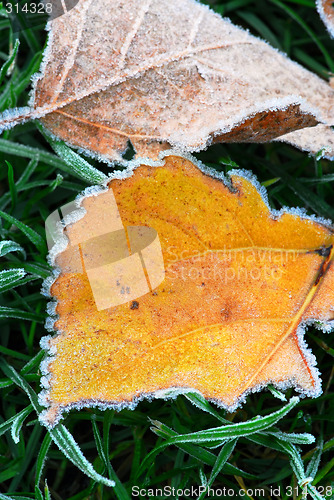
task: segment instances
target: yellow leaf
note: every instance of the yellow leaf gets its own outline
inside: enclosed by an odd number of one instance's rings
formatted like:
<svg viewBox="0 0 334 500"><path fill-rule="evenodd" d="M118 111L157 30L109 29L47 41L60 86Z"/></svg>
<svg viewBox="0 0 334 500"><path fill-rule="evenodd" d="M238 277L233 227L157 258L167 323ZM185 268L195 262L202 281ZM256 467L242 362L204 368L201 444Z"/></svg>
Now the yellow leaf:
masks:
<svg viewBox="0 0 334 500"><path fill-rule="evenodd" d="M270 383L282 388L293 386L307 395L316 396L322 391L314 358L302 338L307 324L320 322L328 330L334 318L333 228L323 221L309 217L297 210L270 212L264 190L248 172L232 171L229 179L217 178L218 174L179 156L166 156L162 166L142 166L111 180L106 191L88 191L81 201L84 211L65 227L69 245L52 251L61 272L50 288L50 295L57 301L54 327L58 334L43 341L51 357L44 365L46 391L42 398L47 408L43 416L43 422L54 426L65 409L98 405L117 408L131 406L145 396L164 397L173 388L176 392L191 388L201 392L205 397L230 410L237 407L249 391L258 389ZM94 267L89 257L95 253L102 277L109 277L109 262L122 258L118 236L110 241L104 234L128 230L134 227L151 228L159 237L165 270L163 281L135 299L110 307L105 304L98 309L87 270ZM112 294L119 284L110 282L106 294ZM132 281L121 284L128 289L131 294Z"/></svg>

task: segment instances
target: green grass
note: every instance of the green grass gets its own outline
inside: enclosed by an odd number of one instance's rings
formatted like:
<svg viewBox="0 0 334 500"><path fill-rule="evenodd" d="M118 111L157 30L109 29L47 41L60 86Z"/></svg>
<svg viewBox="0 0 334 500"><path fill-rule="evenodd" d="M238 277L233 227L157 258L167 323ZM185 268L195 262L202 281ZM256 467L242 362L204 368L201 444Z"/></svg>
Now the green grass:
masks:
<svg viewBox="0 0 334 500"><path fill-rule="evenodd" d="M226 414L195 394L180 396L174 401L142 401L134 411L124 410L120 412L89 409L69 413L61 424L50 433L38 423L37 416L41 409L36 398L39 388L41 354L38 340L45 335L44 327L46 300L40 293L41 281L52 272L46 260L44 221L53 210L73 199L85 187L100 181L108 171L108 166L84 159L57 143L49 144L33 123L27 123L4 133L0 140L0 233L3 241L0 245L0 331L1 405L0 428L0 499L25 498L64 500L130 498L133 485L143 488L186 488L202 485L231 490L220 498L250 498L301 498L303 484L311 498L334 498L334 407L333 374L334 337L309 327L305 338L316 356L322 376L324 394L316 399L292 400L293 390L286 391L287 401L282 401L280 392L268 390L249 396L242 408L232 414ZM271 207L294 206L306 207L307 212L334 219L334 172L332 163L325 160L318 161L287 145L274 143L265 145L216 145L197 155L205 163L227 173L236 164L253 172L267 188ZM232 0L206 2L237 24L264 38L306 67L324 77L334 71L333 44L317 15L313 0ZM27 104L30 76L38 70L45 41L44 30L21 31L19 48L6 18L0 16L0 78L0 110ZM8 57L10 47L14 47L18 57L9 77L5 75L14 61ZM304 480L313 477L312 486ZM169 498L156 494L153 498ZM109 481L117 485L111 489ZM150 498L148 493L140 498Z"/></svg>

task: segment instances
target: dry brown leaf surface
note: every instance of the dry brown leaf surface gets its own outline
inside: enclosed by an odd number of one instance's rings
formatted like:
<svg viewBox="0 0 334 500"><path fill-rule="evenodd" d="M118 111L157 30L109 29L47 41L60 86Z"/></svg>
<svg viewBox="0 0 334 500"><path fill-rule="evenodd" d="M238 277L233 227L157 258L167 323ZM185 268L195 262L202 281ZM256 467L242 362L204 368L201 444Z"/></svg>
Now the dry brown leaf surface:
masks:
<svg viewBox="0 0 334 500"><path fill-rule="evenodd" d="M52 21L50 35L40 76L35 80L33 106L34 110L28 112L26 117L39 117L48 130L68 143L111 160L118 158L130 140L139 156L157 157L158 152L173 145L192 151L203 148L212 141L241 142L248 141L263 142L280 137L301 148L314 153L324 148L328 157L334 156L334 134L330 126L334 124L334 91L327 83L255 37L193 0L80 0L77 5L65 15ZM20 118L9 115L3 121L3 126L9 126ZM293 131L303 129L303 134ZM326 124L314 127L318 123Z"/></svg>
<svg viewBox="0 0 334 500"><path fill-rule="evenodd" d="M331 36L334 37L334 4L332 0L317 0L317 2L316 2L319 13Z"/></svg>
<svg viewBox="0 0 334 500"><path fill-rule="evenodd" d="M101 404L119 409L153 393L162 398L171 389L194 388L206 397L231 410L242 401L246 393L270 383L283 387L293 386L308 395L315 396L321 392L314 357L306 347L303 337L305 326L311 322L321 322L329 328L334 319L334 236L333 229L324 223L293 212L271 213L256 182L243 172L232 171L229 185L201 170L187 159L169 156L162 167L139 166L128 178L114 179L109 183L109 190L84 197L81 204L87 212L81 219L67 225L66 234L71 245L57 254L56 263L62 271L49 290L57 303L53 322L58 335L43 342L51 354L46 373L44 403L48 407L43 420L50 426L58 421L64 409ZM120 287L119 278L108 281L109 260L114 248L102 243L100 236L113 228L118 230L120 222L126 227L147 226L154 229L159 236L165 265L165 279L159 286L133 301L97 311L86 265L90 240L104 260L103 266L96 271L107 279L109 292ZM110 216L110 199L116 200L120 217L119 221ZM130 280L123 285L130 291L136 280Z"/></svg>

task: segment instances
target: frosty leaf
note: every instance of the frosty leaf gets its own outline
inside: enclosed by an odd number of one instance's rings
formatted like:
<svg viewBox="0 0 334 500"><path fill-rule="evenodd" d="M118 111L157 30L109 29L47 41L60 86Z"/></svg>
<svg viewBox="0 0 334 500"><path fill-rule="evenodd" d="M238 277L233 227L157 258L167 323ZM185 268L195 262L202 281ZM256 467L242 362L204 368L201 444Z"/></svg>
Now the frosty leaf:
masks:
<svg viewBox="0 0 334 500"><path fill-rule="evenodd" d="M275 140L279 141L286 142L299 148L304 151L310 151L320 156L321 157L334 158L334 133L333 128L323 124L320 124L315 127L309 128L305 128L283 135ZM321 136L321 142L318 140Z"/></svg>
<svg viewBox="0 0 334 500"><path fill-rule="evenodd" d="M333 132L330 126L334 124L334 92L328 83L306 70L260 40L222 18L194 0L95 0L81 0L67 14L52 20L49 40L40 74L34 81L34 93L30 108L6 111L0 119L0 129L9 127L27 119L38 118L51 133L68 143L108 160L120 159L130 140L139 156L156 158L159 152L173 145L188 151L203 149L211 142L266 142L300 129L322 123L322 127L313 129L310 135L302 138L291 136L286 139L302 149L316 153L321 150L329 157L333 157Z"/></svg>
<svg viewBox="0 0 334 500"><path fill-rule="evenodd" d="M317 0L317 2L316 2L319 13L331 36L334 37L334 8L333 1L331 0Z"/></svg>
<svg viewBox="0 0 334 500"><path fill-rule="evenodd" d="M49 308L48 328L59 333L42 341L51 356L43 365L45 392L41 399L47 407L43 421L51 426L58 421L64 409L96 405L119 408L132 406L143 397L170 397L193 389L217 404L231 410L240 404L250 390L258 390L270 383L281 389L292 386L307 395L318 396L321 391L315 360L303 339L304 327L312 322L329 330L334 320L334 303L333 228L326 221L309 217L299 210L271 212L266 202L265 192L248 172L232 171L228 180L200 165L196 167L187 158L167 156L162 167L143 166L115 175L106 191L89 189L81 202L82 208L65 217L68 247L63 235L51 254L61 271L53 283L47 282L54 301ZM111 223L115 232L119 227L148 226L159 234L165 269L165 281L135 300L101 310L97 310L86 264L91 241L99 242L95 247L104 260L97 272L107 279L112 254L118 250L100 237ZM114 218L107 200L112 194L117 202L118 218ZM121 283L106 283L106 296ZM126 283L130 293L135 280Z"/></svg>

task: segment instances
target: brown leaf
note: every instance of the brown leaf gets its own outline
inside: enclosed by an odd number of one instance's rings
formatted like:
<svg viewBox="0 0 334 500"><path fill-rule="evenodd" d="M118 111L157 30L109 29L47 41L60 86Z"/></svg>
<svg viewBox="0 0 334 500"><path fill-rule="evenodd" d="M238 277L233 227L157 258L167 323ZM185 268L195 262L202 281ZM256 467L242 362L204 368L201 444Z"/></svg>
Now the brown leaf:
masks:
<svg viewBox="0 0 334 500"><path fill-rule="evenodd" d="M333 156L333 132L330 126L334 124L334 91L326 82L289 59L266 43L230 23L194 0L80 0L76 7L63 16L52 21L49 40L40 76L34 80L33 110L3 117L2 126L8 127L23 119L39 117L48 130L68 143L109 160L117 159L131 141L138 156L156 158L159 152L173 145L187 151L201 150L212 142L265 142L279 137L303 149L315 153L322 149L327 158ZM318 124L325 123L302 134L293 131Z"/></svg>
<svg viewBox="0 0 334 500"><path fill-rule="evenodd" d="M51 356L43 365L45 393L42 398L47 408L42 421L48 425L55 425L64 409L98 405L120 409L149 396L161 397L192 388L231 411L245 399L245 395L270 383L282 388L293 386L305 394L316 397L322 391L314 358L302 338L307 324L314 323L329 331L334 324L334 231L325 221L309 217L297 210L271 212L266 202L265 192L248 172L232 171L228 180L200 165L201 170L182 157L168 156L161 167L141 166L124 174L116 174L106 191L90 190L80 201L86 215L68 215L66 229L69 245L58 246L51 252L60 271L50 289L51 296L57 301L48 325L59 333L42 341ZM129 263L136 255L131 238L132 227L150 228L159 235L165 267L165 277L152 284L152 266L155 278L159 273L151 252L141 254L152 288L138 295L139 272ZM122 237L123 225L130 239L131 255ZM106 283L101 297L96 289L96 279ZM113 271L120 261L122 271L116 277Z"/></svg>
<svg viewBox="0 0 334 500"><path fill-rule="evenodd" d="M316 5L322 20L326 26L328 31L333 38L334 36L334 10L333 1L331 0L317 0Z"/></svg>

